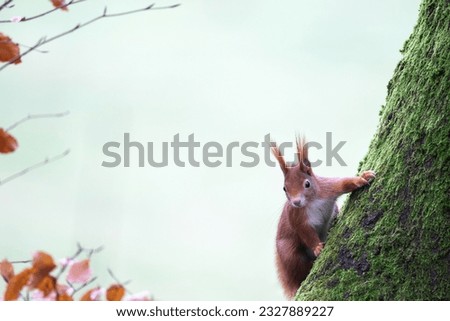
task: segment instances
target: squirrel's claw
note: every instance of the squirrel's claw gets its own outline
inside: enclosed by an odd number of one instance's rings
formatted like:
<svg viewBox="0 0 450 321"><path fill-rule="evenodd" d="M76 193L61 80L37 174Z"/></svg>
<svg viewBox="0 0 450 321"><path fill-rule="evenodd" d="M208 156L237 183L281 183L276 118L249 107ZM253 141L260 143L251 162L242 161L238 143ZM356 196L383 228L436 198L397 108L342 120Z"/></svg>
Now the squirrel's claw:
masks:
<svg viewBox="0 0 450 321"><path fill-rule="evenodd" d="M376 175L376 173L372 170L367 170L369 171L364 171L361 175L360 177L367 181L369 183L373 180L375 179Z"/></svg>
<svg viewBox="0 0 450 321"><path fill-rule="evenodd" d="M320 242L314 249L313 251L315 256L318 257L322 250L323 250L324 244L325 243Z"/></svg>

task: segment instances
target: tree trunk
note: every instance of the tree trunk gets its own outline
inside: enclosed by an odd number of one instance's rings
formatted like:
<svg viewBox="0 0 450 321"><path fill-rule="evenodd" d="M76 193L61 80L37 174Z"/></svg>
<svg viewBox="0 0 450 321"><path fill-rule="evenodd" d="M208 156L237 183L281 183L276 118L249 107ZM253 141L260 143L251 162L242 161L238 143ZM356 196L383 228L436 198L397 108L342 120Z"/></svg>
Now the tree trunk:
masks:
<svg viewBox="0 0 450 321"><path fill-rule="evenodd" d="M449 102L450 84L450 0L424 0L421 6L417 25L402 49L403 58L398 65L388 86L386 105L382 107L379 127L370 145L369 152L361 163L358 171L372 169L377 172L377 178L370 186L353 193L347 201L335 225L331 230L325 249L315 263L311 272L298 291L296 300L450 300L450 225L450 172L450 128L449 124L450 106Z"/></svg>

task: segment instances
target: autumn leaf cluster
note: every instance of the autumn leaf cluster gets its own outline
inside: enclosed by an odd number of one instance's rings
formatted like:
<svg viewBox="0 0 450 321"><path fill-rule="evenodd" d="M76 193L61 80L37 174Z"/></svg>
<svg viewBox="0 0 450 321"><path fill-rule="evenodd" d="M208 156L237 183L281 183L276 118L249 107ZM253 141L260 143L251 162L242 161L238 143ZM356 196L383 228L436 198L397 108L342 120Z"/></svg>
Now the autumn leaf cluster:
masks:
<svg viewBox="0 0 450 321"><path fill-rule="evenodd" d="M0 274L6 283L6 288L2 300L8 301L21 300L72 301L76 300L85 301L97 301L101 300L116 301L126 300L143 301L151 300L147 293L135 294L136 295L129 294L124 285L116 280L113 284L106 288L99 286L90 287L96 279L93 275L90 265L91 260L90 255L84 259L77 259L83 251L80 247L77 254L69 258L63 258L57 264L52 256L47 253L39 251L34 254L32 260L26 262L31 265L24 268L16 273L14 266L16 264L23 264L23 261L19 262L11 262L5 259L0 262Z"/></svg>

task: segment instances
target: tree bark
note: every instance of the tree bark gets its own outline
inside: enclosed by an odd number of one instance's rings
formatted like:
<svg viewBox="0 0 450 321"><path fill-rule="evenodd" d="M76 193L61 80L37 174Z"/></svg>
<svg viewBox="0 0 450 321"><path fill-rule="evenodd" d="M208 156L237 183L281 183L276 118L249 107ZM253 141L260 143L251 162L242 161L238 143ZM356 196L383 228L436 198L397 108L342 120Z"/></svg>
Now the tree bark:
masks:
<svg viewBox="0 0 450 321"><path fill-rule="evenodd" d="M360 164L359 171L371 169L377 171L377 177L371 185L353 193L347 201L330 233L325 249L316 261L310 274L301 286L296 296L296 300L450 300L450 294L450 205L450 128L449 124L450 106L450 0L424 0L421 5L417 24L402 51L403 57L397 66L388 87L386 105L381 108L379 127L370 145L368 154Z"/></svg>

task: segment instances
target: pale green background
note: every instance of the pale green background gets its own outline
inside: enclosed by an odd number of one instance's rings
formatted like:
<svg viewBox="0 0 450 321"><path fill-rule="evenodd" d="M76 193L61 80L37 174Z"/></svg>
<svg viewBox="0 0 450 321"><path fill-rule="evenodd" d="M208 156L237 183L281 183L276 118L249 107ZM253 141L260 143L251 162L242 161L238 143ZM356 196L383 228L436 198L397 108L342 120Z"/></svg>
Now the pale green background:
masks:
<svg viewBox="0 0 450 321"><path fill-rule="evenodd" d="M36 120L23 125L12 132L19 140L20 147L15 154L0 156L0 177L5 177L45 158L71 148L70 156L0 187L0 256L13 260L28 258L34 250L47 250L59 258L74 252L76 240L89 247L104 245L106 250L94 258L94 268L104 286L110 281L105 268L111 267L120 278L133 280L129 287L133 292L147 289L159 300L272 300L283 299L274 268L274 240L277 222L284 200L281 170L263 165L250 169L238 167L198 168L102 168L102 144L112 140L120 141L124 131L141 141L170 141L177 132L184 138L193 131L200 142L260 141L267 132L279 141L292 141L296 132L304 133L310 139L325 143L325 132L332 131L336 141L348 140L341 153L348 166L317 167L316 173L329 176L354 175L377 126L379 108L384 102L387 84L400 57L399 51L414 26L419 5L419 0L387 1L252 1L222 0L218 1L182 1L183 5L174 10L148 12L99 22L46 46L48 54L33 53L25 57L21 65L9 67L0 74L0 126L5 127L28 114L71 110L71 115L63 119ZM0 25L0 30L21 43L32 44L42 35L50 36L100 13L106 1L89 1L71 8L70 13L58 12L35 22ZM1 17L36 13L51 5L43 1L16 1L16 9L1 12ZM139 7L149 2L143 1L108 1L111 12ZM159 5L177 3L170 1L158 1ZM314 152L313 157L324 157L323 153Z"/></svg>

